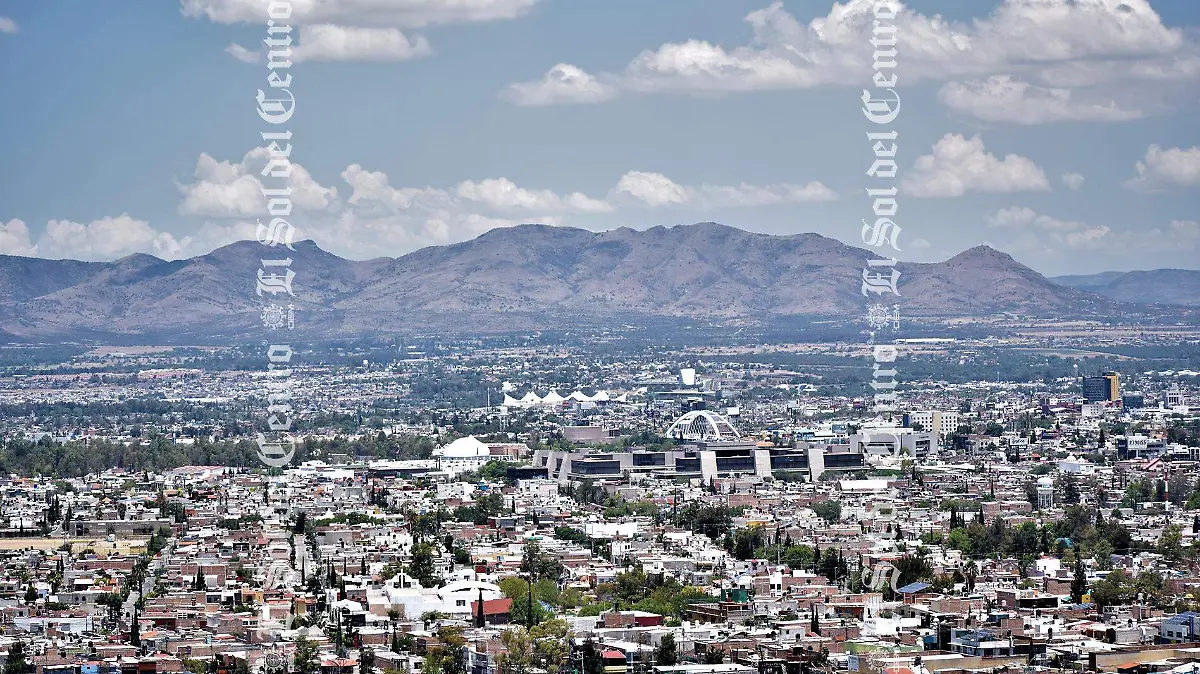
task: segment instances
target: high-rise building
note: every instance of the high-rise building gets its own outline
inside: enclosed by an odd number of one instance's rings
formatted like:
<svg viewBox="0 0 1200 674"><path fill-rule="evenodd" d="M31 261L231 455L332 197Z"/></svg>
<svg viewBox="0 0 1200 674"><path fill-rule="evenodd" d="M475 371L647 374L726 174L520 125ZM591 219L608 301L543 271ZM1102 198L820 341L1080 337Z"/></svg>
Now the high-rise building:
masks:
<svg viewBox="0 0 1200 674"><path fill-rule="evenodd" d="M1119 375L1114 372L1106 372L1101 375L1084 377L1082 381L1082 393L1086 403L1113 402L1120 399Z"/></svg>
<svg viewBox="0 0 1200 674"><path fill-rule="evenodd" d="M954 434L960 423L960 417L958 411L914 411L908 414L909 425L919 424L924 431L932 432L944 437L948 437Z"/></svg>

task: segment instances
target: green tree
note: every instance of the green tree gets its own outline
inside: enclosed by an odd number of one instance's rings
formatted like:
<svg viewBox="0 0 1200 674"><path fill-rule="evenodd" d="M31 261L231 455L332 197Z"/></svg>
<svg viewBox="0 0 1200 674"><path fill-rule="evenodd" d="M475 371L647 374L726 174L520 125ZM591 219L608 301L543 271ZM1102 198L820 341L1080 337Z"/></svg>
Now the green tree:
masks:
<svg viewBox="0 0 1200 674"><path fill-rule="evenodd" d="M374 670L375 656L374 651L370 648L364 648L360 651L359 662L359 674L372 674Z"/></svg>
<svg viewBox="0 0 1200 674"><path fill-rule="evenodd" d="M318 659L319 649L316 643L302 636L296 639L293 661L293 670L294 674L318 674L320 670L320 663Z"/></svg>
<svg viewBox="0 0 1200 674"><path fill-rule="evenodd" d="M557 559L543 551L536 541L529 540L524 544L522 552L522 560L520 570L536 579L547 579L557 582L562 572L562 566Z"/></svg>
<svg viewBox="0 0 1200 674"><path fill-rule="evenodd" d="M1144 602L1159 606L1164 605L1164 600L1171 596L1167 589L1164 577L1159 573L1152 571L1143 571L1135 577L1130 597L1135 600L1140 593Z"/></svg>
<svg viewBox="0 0 1200 674"><path fill-rule="evenodd" d="M118 593L113 592L101 594L96 600L96 603L108 609L110 618L116 617L119 613L124 603L124 598Z"/></svg>
<svg viewBox="0 0 1200 674"><path fill-rule="evenodd" d="M1072 602L1077 604L1082 603L1083 598L1087 591L1087 582L1085 569L1082 555L1075 555L1074 570L1070 591Z"/></svg>
<svg viewBox="0 0 1200 674"><path fill-rule="evenodd" d="M673 634L668 633L662 637L661 641L655 652L655 664L658 666L671 666L677 664L678 658L677 646Z"/></svg>
<svg viewBox="0 0 1200 674"><path fill-rule="evenodd" d="M4 669L4 674L30 674L34 671L34 667L28 660L25 650L25 643L19 640L14 642L9 648L7 659Z"/></svg>
<svg viewBox="0 0 1200 674"><path fill-rule="evenodd" d="M1101 538L1094 544L1092 549L1097 568L1101 570L1110 570L1112 566L1112 557L1114 550L1112 545L1107 539Z"/></svg>
<svg viewBox="0 0 1200 674"><path fill-rule="evenodd" d="M589 636L582 644L579 650L580 657L582 662L582 674L604 674L604 668L603 658L596 646L595 642Z"/></svg>
<svg viewBox="0 0 1200 674"><path fill-rule="evenodd" d="M966 528L956 528L950 532L948 539L948 544L951 548L962 551L967 557L971 554L973 547L973 541L971 536Z"/></svg>
<svg viewBox="0 0 1200 674"><path fill-rule="evenodd" d="M426 655L422 665L422 674L466 674L466 661L465 646L467 642L462 633L461 628L453 627L441 627L437 633L437 644L427 649Z"/></svg>
<svg viewBox="0 0 1200 674"><path fill-rule="evenodd" d="M479 476L483 479L492 482L508 482L508 463L497 460L490 460L479 469Z"/></svg>
<svg viewBox="0 0 1200 674"><path fill-rule="evenodd" d="M678 511L676 518L678 526L706 535L711 539L716 540L730 531L732 524L731 512L728 508L718 505L701 505L693 501Z"/></svg>
<svg viewBox="0 0 1200 674"><path fill-rule="evenodd" d="M525 627L519 625L505 630L501 634L501 642L505 650L495 658L499 674L525 674L533 663L533 650L529 632Z"/></svg>
<svg viewBox="0 0 1200 674"><path fill-rule="evenodd" d="M795 545L786 548L782 555L782 562L795 570L805 569L810 568L813 564L813 549L805 545Z"/></svg>
<svg viewBox="0 0 1200 674"><path fill-rule="evenodd" d="M141 644L140 636L139 619L138 610L135 604L133 611L130 628L130 645L140 648Z"/></svg>
<svg viewBox="0 0 1200 674"><path fill-rule="evenodd" d="M1073 473L1063 473L1060 478L1060 484L1063 494L1063 499L1064 503L1074 505L1079 503L1081 496L1077 479Z"/></svg>
<svg viewBox="0 0 1200 674"><path fill-rule="evenodd" d="M840 502L831 500L811 505L811 509L820 517L821 517L831 524L840 521L842 510Z"/></svg>
<svg viewBox="0 0 1200 674"><path fill-rule="evenodd" d="M528 631L533 649L533 657L535 665L549 674L559 674L566 671L570 636L570 629L568 623L561 619L552 619L541 622Z"/></svg>
<svg viewBox="0 0 1200 674"><path fill-rule="evenodd" d="M755 550L760 547L763 541L763 532L761 526L753 526L745 529L739 529L733 532L732 548L732 552L735 557L740 560L744 560L751 559L754 555Z"/></svg>
<svg viewBox="0 0 1200 674"><path fill-rule="evenodd" d="M535 595L531 602L528 592L513 598L510 608L510 620L515 623L520 623L527 626L536 625L552 617L552 613L546 609Z"/></svg>
<svg viewBox="0 0 1200 674"><path fill-rule="evenodd" d="M429 588L436 587L441 584L441 578L436 574L435 565L434 550L431 544L423 542L414 545L407 572L412 577L419 581L422 587Z"/></svg>
<svg viewBox="0 0 1200 674"><path fill-rule="evenodd" d="M1159 538L1158 545L1158 551L1167 561L1174 562L1178 562L1182 556L1182 537L1180 528L1172 524L1164 528Z"/></svg>
<svg viewBox="0 0 1200 674"><path fill-rule="evenodd" d="M524 579L518 576L506 576L496 582L503 595L508 598L514 598L526 594L528 587L528 582Z"/></svg>
<svg viewBox="0 0 1200 674"><path fill-rule="evenodd" d="M648 590L646 576L642 569L638 567L630 571L618 573L613 581L613 601L619 608L628 608L646 595Z"/></svg>
<svg viewBox="0 0 1200 674"><path fill-rule="evenodd" d="M897 588L922 580L933 580L933 570L928 560L921 556L906 554L896 561L895 565L898 571L899 577Z"/></svg>
<svg viewBox="0 0 1200 674"><path fill-rule="evenodd" d="M1132 583L1128 575L1122 570L1118 569L1111 572L1104 578L1093 584L1091 595L1092 600L1098 607L1119 606L1127 602L1132 592Z"/></svg>

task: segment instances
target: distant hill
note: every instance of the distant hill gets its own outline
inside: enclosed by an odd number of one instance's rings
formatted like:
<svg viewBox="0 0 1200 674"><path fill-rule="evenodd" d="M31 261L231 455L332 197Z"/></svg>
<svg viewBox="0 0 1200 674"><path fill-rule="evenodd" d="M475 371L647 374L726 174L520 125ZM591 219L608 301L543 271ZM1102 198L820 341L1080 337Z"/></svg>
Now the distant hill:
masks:
<svg viewBox="0 0 1200 674"><path fill-rule="evenodd" d="M860 292L864 262L876 254L815 234L772 236L712 223L637 231L625 228L598 233L575 228L528 225L492 230L468 242L420 250L402 257L348 261L304 241L287 254L294 259L297 321L311 337L375 334L414 329L517 330L603 324L642 317L759 320L790 316L847 318L863 315L868 300ZM0 330L22 338L101 338L106 335L228 338L263 335L254 280L263 246L241 241L191 259L168 262L140 254L109 263L40 260L0 255ZM906 317L973 317L1017 314L1032 316L1118 316L1123 310L1114 299L1049 280L1005 254L979 246L940 263L902 265L899 302Z"/></svg>
<svg viewBox="0 0 1200 674"><path fill-rule="evenodd" d="M1117 301L1144 304L1158 304L1200 307L1200 270L1160 269L1151 271L1107 272L1091 275L1054 277L1049 280L1059 284L1103 295Z"/></svg>

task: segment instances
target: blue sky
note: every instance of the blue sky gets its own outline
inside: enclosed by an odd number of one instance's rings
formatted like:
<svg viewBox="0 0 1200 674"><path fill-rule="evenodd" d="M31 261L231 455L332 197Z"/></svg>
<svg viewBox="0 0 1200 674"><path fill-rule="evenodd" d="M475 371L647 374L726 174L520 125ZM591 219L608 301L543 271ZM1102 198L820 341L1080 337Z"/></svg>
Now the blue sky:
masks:
<svg viewBox="0 0 1200 674"><path fill-rule="evenodd" d="M292 69L298 109L293 121L298 234L346 257L367 258L472 238L492 227L535 221L600 229L714 221L769 234L815 231L858 245L871 155L856 97L870 83L867 2L702 0L327 0L314 11L309 0L296 0L298 60ZM1012 0L1002 2L911 1L899 19L901 243L905 260L939 260L985 241L1047 274L1158 267L1194 268L1200 239L1200 126L1195 122L1200 68L1200 3L1184 0ZM58 0L51 2L0 2L0 125L0 253L109 260L137 251L172 257L195 255L251 234L262 205L253 177L262 163L253 95L265 82L261 0Z"/></svg>

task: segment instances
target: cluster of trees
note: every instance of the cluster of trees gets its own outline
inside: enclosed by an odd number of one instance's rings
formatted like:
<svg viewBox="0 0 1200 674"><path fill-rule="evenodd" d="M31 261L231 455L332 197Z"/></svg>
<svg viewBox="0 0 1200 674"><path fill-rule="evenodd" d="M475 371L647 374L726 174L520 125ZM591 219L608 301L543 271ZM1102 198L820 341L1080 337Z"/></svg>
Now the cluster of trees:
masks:
<svg viewBox="0 0 1200 674"><path fill-rule="evenodd" d="M569 495L578 503L582 505L587 505L591 504L600 505L604 504L607 497L604 488L600 485L594 483L589 479L584 479L577 486L570 490Z"/></svg>
<svg viewBox="0 0 1200 674"><path fill-rule="evenodd" d="M969 557L980 558L1001 555L1025 559L1041 554L1061 554L1069 548L1076 554L1094 557L1102 569L1110 568L1112 553L1124 554L1139 548L1128 529L1119 519L1112 517L1105 518L1100 511L1078 506L1071 506L1066 509L1062 519L1040 527L1029 521L1017 527L1010 526L1000 517L985 525L975 518L965 522L960 519L944 541L939 538L927 542L944 543Z"/></svg>
<svg viewBox="0 0 1200 674"><path fill-rule="evenodd" d="M707 535L711 539L716 540L728 534L732 528L732 516L741 512L739 509L733 509L713 504L702 504L692 501L677 509L673 516L674 523L678 526L689 530Z"/></svg>
<svg viewBox="0 0 1200 674"><path fill-rule="evenodd" d="M633 609L657 613L675 619L681 619L688 604L715 601L714 597L701 588L681 585L674 577L662 574L647 574L639 567L616 574L612 583L602 583L596 586L596 602L583 605L579 615L597 615L610 609L625 610Z"/></svg>
<svg viewBox="0 0 1200 674"><path fill-rule="evenodd" d="M541 622L531 627L517 626L511 627L502 633L501 639L506 651L497 657L497 668L501 674L524 674L531 670L539 670L551 674L560 674L568 669L569 644L571 635L569 625L562 619L554 619Z"/></svg>
<svg viewBox="0 0 1200 674"><path fill-rule="evenodd" d="M621 498L611 497L605 501L605 507L604 516L609 519L616 519L629 516L657 516L659 513L659 508L653 503L641 501L630 502Z"/></svg>
<svg viewBox="0 0 1200 674"><path fill-rule="evenodd" d="M794 544L789 534L780 539L778 531L770 537L761 526L738 530L724 539L728 550L739 559L761 559L776 560L794 569L808 570L824 576L834 582L846 581L849 587L858 588L859 579L857 571L861 570L861 556L856 560L847 559L840 548L830 548L822 551L818 545Z"/></svg>
<svg viewBox="0 0 1200 674"><path fill-rule="evenodd" d="M563 540L572 542L584 546L590 545L590 539L587 534L580 530L569 526L563 526L562 525L554 527L554 537Z"/></svg>
<svg viewBox="0 0 1200 674"><path fill-rule="evenodd" d="M530 626L539 624L552 618L555 610L578 607L582 604L582 595L578 590L570 589L560 592L556 582L547 578L537 579L531 586L526 579L518 576L512 576L502 579L498 584L504 596L513 600L510 609L510 623Z"/></svg>
<svg viewBox="0 0 1200 674"><path fill-rule="evenodd" d="M1111 572L1093 584L1090 594L1093 603L1100 607L1128 604L1138 600L1164 608L1187 608L1175 605L1183 600L1167 590L1164 579L1160 574L1150 571L1144 571L1132 577L1126 571L1118 569Z"/></svg>
<svg viewBox="0 0 1200 674"><path fill-rule="evenodd" d="M820 517L824 519L830 524L840 521L842 509L840 501L830 500L811 505L810 508Z"/></svg>
<svg viewBox="0 0 1200 674"><path fill-rule="evenodd" d="M557 583L563 572L563 567L554 557L544 552L535 541L527 541L523 547L520 571L537 580L548 580Z"/></svg>
<svg viewBox="0 0 1200 674"><path fill-rule="evenodd" d="M256 446L251 441L233 442L215 442L204 440L192 445L176 445L166 438L158 437L151 440L148 445L127 445L99 440L56 443L46 436L34 443L22 438L8 439L0 449L0 473L15 473L19 475L36 475L63 478L78 477L115 467L133 471L160 471L190 465L259 466Z"/></svg>
<svg viewBox="0 0 1200 674"><path fill-rule="evenodd" d="M1183 504L1186 509L1200 509L1200 481L1193 482L1189 476L1177 473L1171 476L1169 482L1159 479L1150 479L1144 478L1131 481L1127 485L1121 501L1121 507L1134 508L1144 502Z"/></svg>
<svg viewBox="0 0 1200 674"><path fill-rule="evenodd" d="M370 516L359 512L352 512L348 513L340 513L331 517L319 519L314 522L312 526L319 527L323 527L335 524L348 524L352 526L362 524L382 524L382 520ZM261 517L257 518L261 521Z"/></svg>
<svg viewBox="0 0 1200 674"><path fill-rule="evenodd" d="M446 517L445 511L440 510L430 513L410 514L409 529L415 539L408 564L402 568L385 569L384 574L389 577L402 570L415 579L424 587L440 587L445 580L437 573L437 559L440 549L452 557L452 564L468 564L472 561L467 550L458 546L452 536L437 537L436 533L441 531L441 523ZM534 541L526 542L521 570L526 573L532 573L535 578L549 578L557 582L562 566L552 557L544 553ZM498 493L480 498L482 500L494 496L499 504L504 502ZM484 512L489 512L493 506L484 505ZM479 515L473 512L472 517Z"/></svg>
<svg viewBox="0 0 1200 674"><path fill-rule="evenodd" d="M501 515L510 510L502 495L498 492L489 491L477 497L474 504L469 506L458 506L453 512L452 517L454 521L465 522L471 522L478 525L482 525L488 522L489 517Z"/></svg>
<svg viewBox="0 0 1200 674"><path fill-rule="evenodd" d="M450 626L440 626L436 631L436 643L428 647L421 668L422 674L467 674L467 665L465 648L467 641L463 634L462 628Z"/></svg>
<svg viewBox="0 0 1200 674"><path fill-rule="evenodd" d="M436 559L436 551L432 543L422 541L414 543L409 563L405 569L406 573L418 581L422 587L438 587L443 583L443 579L436 571L435 563Z"/></svg>
<svg viewBox="0 0 1200 674"><path fill-rule="evenodd" d="M194 444L176 444L166 436L152 435L143 443L129 444L99 440L56 442L47 435L35 442L25 438L11 438L0 444L0 473L13 473L24 476L38 475L60 478L80 477L115 467L133 471L165 471L187 465L208 465L241 468L262 466L257 457L257 445L249 440L216 440L204 435L197 437ZM342 437L327 439L309 438L296 448L296 463L334 453L345 453L364 458L425 459L430 457L435 446L431 438L414 436L386 435L381 432L350 441Z"/></svg>

